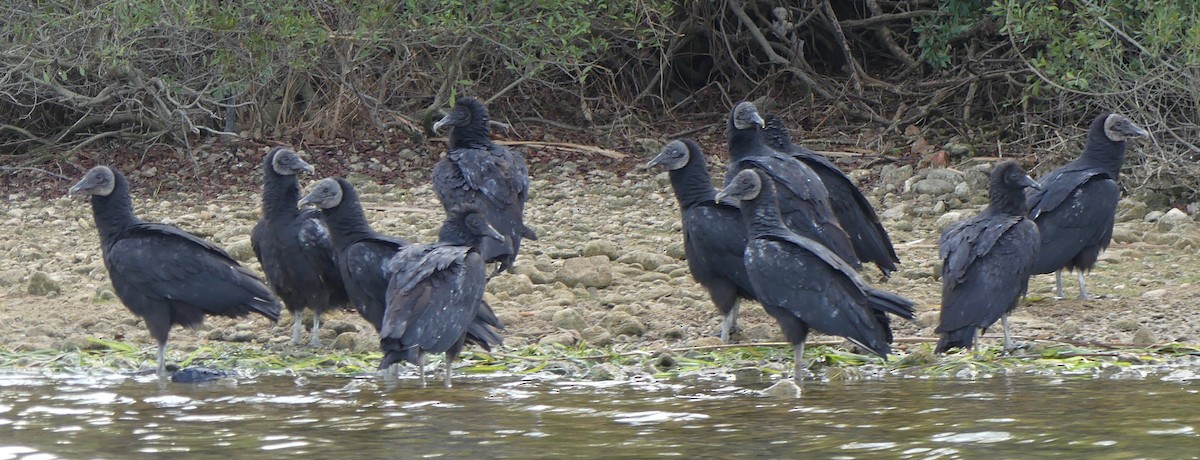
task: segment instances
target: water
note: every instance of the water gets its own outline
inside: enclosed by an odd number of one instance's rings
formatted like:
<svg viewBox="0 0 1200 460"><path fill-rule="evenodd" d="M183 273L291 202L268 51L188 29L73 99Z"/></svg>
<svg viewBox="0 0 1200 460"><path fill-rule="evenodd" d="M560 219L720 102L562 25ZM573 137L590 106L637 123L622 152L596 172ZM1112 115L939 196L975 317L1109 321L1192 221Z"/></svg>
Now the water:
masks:
<svg viewBox="0 0 1200 460"><path fill-rule="evenodd" d="M189 453L189 457L276 458L287 456L337 458L447 458L624 457L749 458L796 457L807 452L827 458L998 458L1058 456L1074 458L1196 458L1200 453L1200 387L1195 380L1153 377L1141 380L1012 376L969 381L890 377L884 380L843 383L806 383L802 399L774 399L758 395L770 382L726 379L629 382L585 382L557 380L552 377L464 377L452 388L419 389L411 378L390 382L372 378L266 376L193 385L165 383L145 377L57 375L0 375L0 458L160 458L166 453Z"/></svg>

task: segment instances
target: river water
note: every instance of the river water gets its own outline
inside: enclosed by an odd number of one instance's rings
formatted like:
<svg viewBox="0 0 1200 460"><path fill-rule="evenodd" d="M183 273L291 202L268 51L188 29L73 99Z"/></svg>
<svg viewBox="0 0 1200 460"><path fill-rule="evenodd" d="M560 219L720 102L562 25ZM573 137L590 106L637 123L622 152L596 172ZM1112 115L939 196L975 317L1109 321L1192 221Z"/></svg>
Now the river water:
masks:
<svg viewBox="0 0 1200 460"><path fill-rule="evenodd" d="M540 376L461 377L450 390L436 384L421 390L413 379L263 376L196 384L162 383L150 376L0 374L0 458L163 458L176 451L190 458L499 458L639 458L662 457L709 458L970 458L1059 457L1107 459L1138 458L1196 458L1200 453L1200 380L1154 376L1138 379L1017 375L968 380L894 377L858 382L806 382L801 399L777 399L760 395L771 382L756 378L682 378L663 381L585 382Z"/></svg>

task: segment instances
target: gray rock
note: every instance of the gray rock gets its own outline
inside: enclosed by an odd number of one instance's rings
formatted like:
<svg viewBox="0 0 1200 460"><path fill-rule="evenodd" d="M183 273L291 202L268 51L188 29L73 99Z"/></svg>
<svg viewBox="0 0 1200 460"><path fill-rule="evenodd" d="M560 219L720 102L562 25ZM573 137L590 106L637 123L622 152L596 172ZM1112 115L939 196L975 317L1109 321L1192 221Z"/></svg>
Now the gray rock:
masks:
<svg viewBox="0 0 1200 460"><path fill-rule="evenodd" d="M964 181L965 179L962 173L952 170L944 168L934 168L928 170L925 175L926 179L939 180L947 182L951 184L956 184Z"/></svg>
<svg viewBox="0 0 1200 460"><path fill-rule="evenodd" d="M30 277L27 286L27 293L31 295L46 296L52 293L62 293L62 288L59 282L53 279L45 272L38 271L33 273Z"/></svg>
<svg viewBox="0 0 1200 460"><path fill-rule="evenodd" d="M675 263L678 260L662 254L658 254L644 251L633 251L621 256L617 261L623 263L640 265L645 271L652 271L663 265Z"/></svg>
<svg viewBox="0 0 1200 460"><path fill-rule="evenodd" d="M1167 293L1167 289L1155 289L1153 290L1147 291L1142 294L1142 298L1155 299L1164 297Z"/></svg>
<svg viewBox="0 0 1200 460"><path fill-rule="evenodd" d="M239 262L247 262L255 258L255 257L251 243L249 239L245 239L229 244L226 249L229 255Z"/></svg>
<svg viewBox="0 0 1200 460"><path fill-rule="evenodd" d="M935 224L939 231L943 231L951 225L964 219L970 216L966 212L960 211L950 211L939 216L936 221Z"/></svg>
<svg viewBox="0 0 1200 460"><path fill-rule="evenodd" d="M1113 327L1119 330L1129 332L1134 331L1141 327L1141 324L1136 320L1128 318L1124 318L1116 321L1112 323L1112 327Z"/></svg>
<svg viewBox="0 0 1200 460"><path fill-rule="evenodd" d="M800 387L791 379L786 378L779 381L773 385L761 391L761 394L766 397L782 399L797 399L801 397L802 392Z"/></svg>
<svg viewBox="0 0 1200 460"><path fill-rule="evenodd" d="M614 336L624 335L633 336L640 336L645 333L646 327L636 318L628 313L621 311L612 311L603 318L600 324L608 330Z"/></svg>
<svg viewBox="0 0 1200 460"><path fill-rule="evenodd" d="M610 260L615 260L619 258L621 252L620 248L615 242L604 240L592 240L585 245L581 254L585 257L590 257L602 255L607 257Z"/></svg>
<svg viewBox="0 0 1200 460"><path fill-rule="evenodd" d="M585 377L594 380L625 380L627 377L625 373L617 366L611 363L601 363L590 368Z"/></svg>
<svg viewBox="0 0 1200 460"><path fill-rule="evenodd" d="M512 273L527 276L533 284L551 284L555 282L555 277L542 271L535 264L519 263L512 267L511 271Z"/></svg>
<svg viewBox="0 0 1200 460"><path fill-rule="evenodd" d="M940 315L940 311L928 311L920 314L916 317L915 322L920 328L928 328L937 325L939 321Z"/></svg>
<svg viewBox="0 0 1200 460"><path fill-rule="evenodd" d="M965 181L956 185L953 193L956 196L966 198L970 198L971 188Z"/></svg>
<svg viewBox="0 0 1200 460"><path fill-rule="evenodd" d="M251 342L257 339L259 335L256 331L236 331L232 334L227 336L226 339L227 341L236 342Z"/></svg>
<svg viewBox="0 0 1200 460"><path fill-rule="evenodd" d="M1171 208L1158 219L1158 226L1160 230L1167 230L1172 229L1182 224L1192 222L1192 218L1180 209L1176 208Z"/></svg>
<svg viewBox="0 0 1200 460"><path fill-rule="evenodd" d="M1146 222L1156 222L1165 214L1161 211L1151 211L1145 215L1143 219Z"/></svg>
<svg viewBox="0 0 1200 460"><path fill-rule="evenodd" d="M330 346L332 349L339 350L353 350L356 346L356 334L353 332L344 332L338 334Z"/></svg>
<svg viewBox="0 0 1200 460"><path fill-rule="evenodd" d="M587 341L589 345L596 347L602 347L612 344L612 334L607 330L600 326L592 326L582 331L583 339Z"/></svg>
<svg viewBox="0 0 1200 460"><path fill-rule="evenodd" d="M913 176L913 166L908 164L898 167L891 165L885 165L882 169L880 175L880 180L881 184L893 187L896 190L902 190L906 181Z"/></svg>
<svg viewBox="0 0 1200 460"><path fill-rule="evenodd" d="M486 288L488 292L497 293L504 292L513 296L531 293L534 291L534 284L530 277L524 274L507 274L509 275L500 276L493 278L487 283Z"/></svg>
<svg viewBox="0 0 1200 460"><path fill-rule="evenodd" d="M1116 218L1116 222L1132 222L1140 220L1147 214L1147 206L1143 202L1127 198L1119 200Z"/></svg>
<svg viewBox="0 0 1200 460"><path fill-rule="evenodd" d="M359 331L359 326L353 323L339 320L330 320L322 323L320 328L323 330L328 329L340 335L341 334L350 333Z"/></svg>
<svg viewBox="0 0 1200 460"><path fill-rule="evenodd" d="M575 335L568 331L560 331L543 337L537 342L541 346L549 346L556 345L571 346L575 344L578 339Z"/></svg>
<svg viewBox="0 0 1200 460"><path fill-rule="evenodd" d="M588 328L588 326L578 309L567 307L553 313L551 322L556 327L563 329L582 331Z"/></svg>
<svg viewBox="0 0 1200 460"><path fill-rule="evenodd" d="M908 214L910 210L910 205L906 203L902 203L888 209L883 212L880 216L885 220L897 220L904 219Z"/></svg>
<svg viewBox="0 0 1200 460"><path fill-rule="evenodd" d="M1142 345L1153 345L1157 340L1157 338L1153 331L1148 327L1142 325L1134 334L1131 340L1133 344Z"/></svg>
<svg viewBox="0 0 1200 460"><path fill-rule="evenodd" d="M592 257L581 257L566 259L557 273L557 280L568 286L581 285L585 287L605 288L611 285L613 280L611 263L606 256L594 256Z"/></svg>
<svg viewBox="0 0 1200 460"><path fill-rule="evenodd" d="M914 189L916 193L938 196L951 193L955 190L955 186L953 183L940 179L931 179L927 178L919 181L915 184Z"/></svg>

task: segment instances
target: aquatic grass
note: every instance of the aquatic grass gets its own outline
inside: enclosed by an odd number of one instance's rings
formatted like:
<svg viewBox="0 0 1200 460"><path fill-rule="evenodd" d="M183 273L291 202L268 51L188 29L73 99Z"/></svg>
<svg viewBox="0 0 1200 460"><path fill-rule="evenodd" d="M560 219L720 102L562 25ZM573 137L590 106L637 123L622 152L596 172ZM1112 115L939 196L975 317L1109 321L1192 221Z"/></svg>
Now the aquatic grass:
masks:
<svg viewBox="0 0 1200 460"><path fill-rule="evenodd" d="M997 374L1027 372L1068 375L1094 374L1135 365L1200 365L1200 346L1174 343L1138 347L1127 344L1098 344L1030 341L1027 347L1006 353L999 345L935 356L931 341L922 337L897 340L904 345L887 360L843 348L840 341L809 342L804 356L817 379L841 381L889 375L941 378L986 378ZM466 350L455 364L455 371L475 375L502 373L517 375L550 374L582 379L606 372L591 373L595 365L616 365L626 376L643 375L661 379L671 379L714 372L752 372L769 378L790 373L792 347L785 343L762 343L677 347L618 344L596 347L582 343L574 345L530 345L488 353L481 350ZM214 342L169 350L168 361L178 367L203 367L247 373L321 376L332 375L354 376L375 373L381 353L295 347L290 345ZM129 342L90 338L81 349L11 349L0 347L0 368L18 371L85 373L101 371L118 372L143 372L153 364L154 347ZM429 355L429 366L442 366L441 355Z"/></svg>

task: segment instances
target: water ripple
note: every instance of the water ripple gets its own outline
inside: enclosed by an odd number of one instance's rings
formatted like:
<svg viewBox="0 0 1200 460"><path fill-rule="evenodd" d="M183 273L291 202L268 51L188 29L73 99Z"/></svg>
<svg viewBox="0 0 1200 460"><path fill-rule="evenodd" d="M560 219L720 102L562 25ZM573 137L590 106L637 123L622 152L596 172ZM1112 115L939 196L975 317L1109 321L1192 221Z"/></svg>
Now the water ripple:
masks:
<svg viewBox="0 0 1200 460"><path fill-rule="evenodd" d="M1014 437L1009 433L1002 431L983 431L981 432L953 433L953 432L937 434L931 437L931 441L937 442L956 443L993 443L1007 441Z"/></svg>

